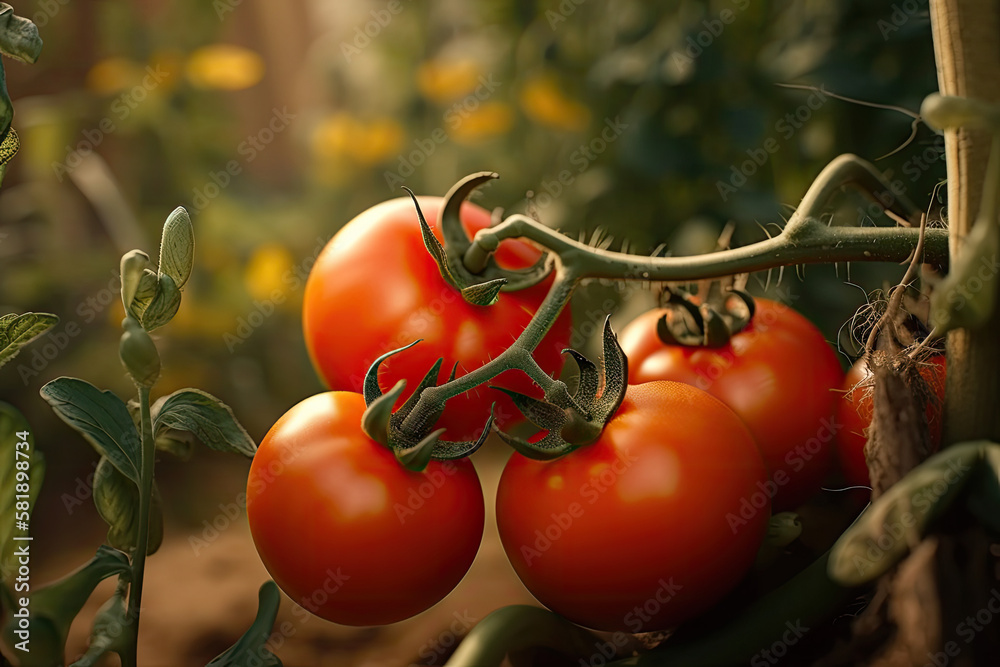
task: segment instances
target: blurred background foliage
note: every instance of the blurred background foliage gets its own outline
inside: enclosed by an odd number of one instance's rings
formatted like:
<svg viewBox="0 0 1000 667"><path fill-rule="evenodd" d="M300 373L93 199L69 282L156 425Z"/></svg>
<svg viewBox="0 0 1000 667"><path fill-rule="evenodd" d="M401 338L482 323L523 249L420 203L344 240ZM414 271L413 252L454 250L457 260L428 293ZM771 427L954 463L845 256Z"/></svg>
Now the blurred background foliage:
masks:
<svg viewBox="0 0 1000 667"><path fill-rule="evenodd" d="M165 0L72 2L37 0L13 6L38 24L46 46L37 65L5 64L22 144L0 192L0 313L39 310L57 313L63 322L0 372L0 395L28 414L51 466L37 515L58 539L101 528L91 507L68 513L65 498L96 457L38 400L38 387L59 375L78 376L127 396L132 390L116 358L121 310L116 279L119 256L136 246L154 254L163 218L179 203L190 209L197 233L196 266L177 319L157 333L165 368L158 392L196 385L225 399L257 440L291 404L322 389L307 359L300 328L301 291L312 260L335 231L363 209L400 194L401 183L420 193L443 195L458 178L472 171L495 170L502 176L477 199L486 207L528 213L574 236L600 229L642 253L665 241L676 254L710 250L726 223L734 221L737 246L759 239L790 213L815 175L833 156L850 151L873 161L899 148L910 134L911 117L780 84L821 87L827 92L914 111L936 84L926 3L885 0L717 1L564 0L487 2L383 0L346 3L322 0ZM821 266L783 274L781 289L833 339L870 291L899 276L899 267L861 266L842 267ZM903 182L908 196L925 206L944 171L939 138L922 126L911 144L875 164ZM192 491L247 463L201 453L205 466L162 465L159 473ZM846 195L833 224L888 224L866 201ZM203 515L196 490L170 507L175 519L197 525ZM584 322L595 319L613 290L597 288L575 304Z"/></svg>

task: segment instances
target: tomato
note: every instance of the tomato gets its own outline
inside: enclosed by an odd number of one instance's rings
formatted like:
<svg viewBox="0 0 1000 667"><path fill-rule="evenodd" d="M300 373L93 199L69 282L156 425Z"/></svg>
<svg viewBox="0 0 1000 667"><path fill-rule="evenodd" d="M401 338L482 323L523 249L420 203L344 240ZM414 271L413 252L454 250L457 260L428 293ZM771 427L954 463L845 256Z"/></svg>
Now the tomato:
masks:
<svg viewBox="0 0 1000 667"><path fill-rule="evenodd" d="M250 467L247 490L247 512L251 533L262 561L277 584L299 605L330 621L350 625L378 625L402 620L433 606L457 585L473 562L482 537L485 507L479 479L470 460L432 461L422 473L408 471L397 462L392 452L368 437L359 427L365 404L362 395L345 392L328 392L309 397L286 412L265 435Z"/></svg>
<svg viewBox="0 0 1000 667"><path fill-rule="evenodd" d="M837 401L836 418L842 429L837 433L836 446L839 461L847 484L855 486L870 486L869 474L864 450L867 440L867 430L871 423L873 415L873 401L871 393L871 377L866 362L863 357L849 370L843 384L844 396ZM925 411L928 424L932 451L936 451L940 444L945 386L946 363L944 354L930 358L929 363L919 367L920 374L934 394L927 401Z"/></svg>
<svg viewBox="0 0 1000 667"><path fill-rule="evenodd" d="M384 202L362 213L341 229L320 253L306 283L303 322L306 344L314 364L330 389L361 391L365 372L378 356L421 338L424 342L385 361L380 371L380 384L385 392L400 379L407 379L407 397L437 359L443 357L446 370L458 361L458 376L476 369L505 350L522 331L544 297L550 280L533 288L501 294L499 301L490 307L470 305L442 277L437 266L425 248L412 201L402 198ZM520 416L509 397L481 386L450 400L436 426L449 429L442 437L448 440L475 440L481 432L495 400L500 424L516 421ZM535 359L546 372L557 373L562 366L561 351L569 344L570 318L567 308L535 351ZM522 241L503 241L496 254L499 265L512 269L528 267L538 259L540 252ZM509 370L490 383L538 396L538 389L523 373ZM480 207L465 202L461 214L468 233L489 226L490 214ZM426 197L418 199L425 218L441 239L436 220L444 198Z"/></svg>
<svg viewBox="0 0 1000 667"><path fill-rule="evenodd" d="M664 344L657 335L656 323L666 310L657 309L646 312L624 328L619 339L629 361L629 382L636 383L658 380L670 380L688 383L707 391L731 407L748 426L762 452L778 490L773 502L775 511L793 509L818 491L829 469L832 442L839 425L831 421L837 396L833 390L840 388L843 373L836 355L819 330L804 317L785 305L765 299L756 299L756 312L750 323L721 348L703 348Z"/></svg>
<svg viewBox="0 0 1000 667"><path fill-rule="evenodd" d="M515 452L506 465L499 483L496 502L497 524L505 551L521 581L540 602L578 624L602 630L650 631L668 628L707 609L729 592L749 569L762 542L770 515L767 469L748 429L728 407L707 393L679 382L655 382L629 386L619 410L607 423L599 440L552 461L531 460Z"/></svg>

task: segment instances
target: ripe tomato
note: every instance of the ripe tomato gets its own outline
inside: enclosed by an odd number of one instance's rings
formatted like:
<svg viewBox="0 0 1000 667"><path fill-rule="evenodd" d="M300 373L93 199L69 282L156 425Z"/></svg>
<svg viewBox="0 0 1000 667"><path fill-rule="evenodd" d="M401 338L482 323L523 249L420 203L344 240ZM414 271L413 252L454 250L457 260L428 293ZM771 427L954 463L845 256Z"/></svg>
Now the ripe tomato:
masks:
<svg viewBox="0 0 1000 667"><path fill-rule="evenodd" d="M843 373L835 353L815 326L788 306L765 299L756 299L756 313L748 326L733 336L728 344L719 348L703 348L664 344L657 335L656 323L666 310L657 309L646 312L623 329L620 340L629 362L629 382L639 383L655 380L673 380L693 385L716 396L736 412L754 435L777 487L777 494L772 501L775 511L793 509L819 490L829 467L832 442L840 425L831 421L837 396L833 390L841 386Z"/></svg>
<svg viewBox="0 0 1000 667"><path fill-rule="evenodd" d="M707 393L679 382L653 382L629 386L623 402L597 441L552 461L537 461L513 453L499 481L496 504L498 528L505 551L520 579L540 602L576 623L603 630L651 631L667 628L706 610L732 589L748 570L763 539L770 514L767 469L748 429L730 409Z"/></svg>
<svg viewBox="0 0 1000 667"><path fill-rule="evenodd" d="M345 392L327 392L305 399L282 416L265 436L254 458L248 478L247 511L252 536L263 563L277 584L299 605L328 620L348 625L389 624L412 616L439 602L462 579L478 551L484 524L484 501L478 477L470 461L432 461L422 473L411 472L399 465L391 451L369 438L359 426L365 405L362 395Z"/></svg>
<svg viewBox="0 0 1000 667"><path fill-rule="evenodd" d="M867 430L871 423L873 415L873 401L870 389L870 373L863 357L848 371L843 384L845 395L837 401L836 416L841 428L837 435L836 447L842 471L848 484L858 486L870 486L870 480L864 448L867 441ZM933 393L933 398L928 400L925 411L929 429L932 452L940 446L946 369L945 355L931 357L928 364L920 366L918 371Z"/></svg>
<svg viewBox="0 0 1000 667"><path fill-rule="evenodd" d="M458 361L458 377L477 368L506 349L525 327L545 295L549 281L536 287L501 295L498 302L488 307L470 305L444 279L424 246L414 206L410 200L401 198L379 204L360 214L339 231L319 255L307 281L304 298L303 324L306 343L315 367L331 389L360 392L365 373L378 356L422 338L420 344L385 361L379 374L382 390L388 390L401 378L407 379L406 398L438 358L443 357L445 370ZM495 400L499 424L520 416L509 397L481 386L450 400L436 427L446 427L445 440L475 440L480 434ZM567 308L535 351L535 359L546 372L557 373L562 365L561 351L568 345L571 322ZM504 268L527 268L539 258L539 251L520 241L503 241L495 257ZM537 388L523 373L509 370L490 383L537 396ZM461 209L467 233L489 226L490 213L468 202ZM436 221L443 197L418 198L425 217L440 239Z"/></svg>

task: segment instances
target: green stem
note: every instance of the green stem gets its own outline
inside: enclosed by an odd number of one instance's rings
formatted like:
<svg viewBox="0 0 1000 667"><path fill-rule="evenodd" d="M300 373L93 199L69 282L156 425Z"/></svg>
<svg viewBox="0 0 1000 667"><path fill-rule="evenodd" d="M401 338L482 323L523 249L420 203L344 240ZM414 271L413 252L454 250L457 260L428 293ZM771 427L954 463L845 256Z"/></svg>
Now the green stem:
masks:
<svg viewBox="0 0 1000 667"><path fill-rule="evenodd" d="M472 629L446 664L447 667L499 667L508 653L535 647L545 647L566 655L582 658L592 656L601 642L594 634L545 609L523 605L514 605L501 608L491 613Z"/></svg>
<svg viewBox="0 0 1000 667"><path fill-rule="evenodd" d="M122 654L123 667L137 667L137 645L144 571L148 544L150 506L151 508L155 452L150 409L150 387L139 386L139 396L142 457L140 478L139 527L137 543L132 562L132 573L127 614L126 616L131 622L132 641L128 650Z"/></svg>

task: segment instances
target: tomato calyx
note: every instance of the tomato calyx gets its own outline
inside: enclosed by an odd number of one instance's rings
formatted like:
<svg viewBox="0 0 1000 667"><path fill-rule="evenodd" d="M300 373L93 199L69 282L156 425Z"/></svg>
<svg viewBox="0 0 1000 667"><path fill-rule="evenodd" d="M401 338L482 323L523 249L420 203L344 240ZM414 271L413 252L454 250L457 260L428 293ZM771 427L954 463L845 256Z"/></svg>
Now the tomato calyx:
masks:
<svg viewBox="0 0 1000 667"><path fill-rule="evenodd" d="M444 203L439 214L439 226L444 237L444 245L439 241L426 221L415 195L409 188L403 187L413 201L417 214L425 247L436 263L443 279L460 292L464 300L473 305L490 306L498 300L500 291L516 291L537 285L550 274L554 266L550 253L544 253L534 265L525 269L515 270L501 268L491 252L478 272L473 272L465 265L465 256L472 244L462 225L460 211L462 204L477 187L488 181L499 177L495 172L477 172L462 179L445 194Z"/></svg>
<svg viewBox="0 0 1000 667"><path fill-rule="evenodd" d="M495 429L498 435L509 445L525 457L538 460L552 460L595 441L600 437L605 425L617 411L625 397L628 381L628 362L607 317L605 322L603 336L603 356L600 368L577 350L569 349L562 351L574 358L579 370L579 386L571 397L562 382L554 385L562 391L547 392L545 400L540 400L515 391L493 386L511 397L515 405L530 422L548 433L534 442Z"/></svg>
<svg viewBox="0 0 1000 667"><path fill-rule="evenodd" d="M755 310L754 300L747 292L717 280L708 282L705 287L706 295L702 297L673 288L666 288L661 299L662 305L668 312L657 321L657 335L664 344L716 348L725 346L735 334L743 330L752 320Z"/></svg>
<svg viewBox="0 0 1000 667"><path fill-rule="evenodd" d="M439 358L432 366L410 397L393 413L396 401L405 389L406 381L401 379L386 393L382 392L378 382L378 371L382 363L390 357L408 349L422 341L418 340L410 344L382 355L372 365L367 372L363 384L363 394L367 408L362 417L362 428L369 437L390 449L403 467L416 472L424 470L432 459L447 460L463 458L478 450L486 440L493 423L493 408L479 437L473 441L447 441L439 439L446 429L430 430L444 410L444 405L427 408L422 405L416 413L423 389L436 386L443 359ZM404 422L412 415L418 425L415 429L404 428ZM448 381L454 380L457 368L457 362L451 370Z"/></svg>

